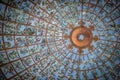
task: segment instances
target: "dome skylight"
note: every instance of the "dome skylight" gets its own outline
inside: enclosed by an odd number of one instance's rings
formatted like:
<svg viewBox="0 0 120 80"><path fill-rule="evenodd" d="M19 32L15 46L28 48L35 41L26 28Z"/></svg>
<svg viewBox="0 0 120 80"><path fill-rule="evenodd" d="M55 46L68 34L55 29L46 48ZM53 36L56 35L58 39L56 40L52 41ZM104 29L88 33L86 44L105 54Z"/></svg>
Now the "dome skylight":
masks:
<svg viewBox="0 0 120 80"><path fill-rule="evenodd" d="M119 0L1 0L0 3L0 80L116 80L120 79L120 4Z"/></svg>

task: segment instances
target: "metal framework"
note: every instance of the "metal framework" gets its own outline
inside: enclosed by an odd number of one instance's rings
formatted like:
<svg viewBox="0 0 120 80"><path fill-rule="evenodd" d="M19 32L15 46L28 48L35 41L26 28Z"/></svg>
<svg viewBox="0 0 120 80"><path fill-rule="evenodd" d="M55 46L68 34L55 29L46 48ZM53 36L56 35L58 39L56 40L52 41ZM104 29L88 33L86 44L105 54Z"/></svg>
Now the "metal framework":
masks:
<svg viewBox="0 0 120 80"><path fill-rule="evenodd" d="M1 0L0 3L0 80L70 80L109 80L115 80L120 79L120 4L119 0ZM81 48L81 44L86 44L81 42L77 48L73 41L71 41L71 33L75 28L79 27L84 26L90 30L90 35L92 35L92 40L90 40L89 44L83 48ZM82 36L86 37L87 36L89 32L85 33L83 30L82 34L87 34ZM86 38L89 39L89 37ZM73 37L74 39L74 34Z"/></svg>

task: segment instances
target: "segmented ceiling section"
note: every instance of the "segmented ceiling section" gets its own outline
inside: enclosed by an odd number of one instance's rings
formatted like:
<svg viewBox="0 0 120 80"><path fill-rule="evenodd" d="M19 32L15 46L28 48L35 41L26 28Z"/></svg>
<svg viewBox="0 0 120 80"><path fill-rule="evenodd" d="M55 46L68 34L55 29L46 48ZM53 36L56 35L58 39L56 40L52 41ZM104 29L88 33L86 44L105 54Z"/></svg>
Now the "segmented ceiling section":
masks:
<svg viewBox="0 0 120 80"><path fill-rule="evenodd" d="M0 80L69 80L109 80L116 80L120 79L120 0L1 0L0 3ZM74 34L77 34L74 30L77 28L81 28L81 32L78 32L78 37L74 37ZM84 39L90 42L83 44ZM79 44L78 44L73 40L77 40ZM85 44L85 47L81 46Z"/></svg>

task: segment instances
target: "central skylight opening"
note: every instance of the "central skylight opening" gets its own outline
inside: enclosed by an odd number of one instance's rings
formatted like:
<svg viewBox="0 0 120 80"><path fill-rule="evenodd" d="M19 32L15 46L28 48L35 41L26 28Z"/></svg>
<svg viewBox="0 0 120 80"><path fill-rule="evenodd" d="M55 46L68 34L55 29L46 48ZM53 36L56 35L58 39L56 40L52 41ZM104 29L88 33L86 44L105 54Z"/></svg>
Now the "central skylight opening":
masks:
<svg viewBox="0 0 120 80"><path fill-rule="evenodd" d="M83 34L79 34L78 36L78 40L81 40L79 41L84 40L84 35Z"/></svg>

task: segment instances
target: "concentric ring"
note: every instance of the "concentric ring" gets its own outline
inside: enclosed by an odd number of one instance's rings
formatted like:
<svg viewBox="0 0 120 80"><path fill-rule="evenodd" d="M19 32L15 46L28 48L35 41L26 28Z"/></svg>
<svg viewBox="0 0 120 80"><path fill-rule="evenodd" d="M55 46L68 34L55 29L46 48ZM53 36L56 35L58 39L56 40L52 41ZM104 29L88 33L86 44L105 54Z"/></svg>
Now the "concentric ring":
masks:
<svg viewBox="0 0 120 80"><path fill-rule="evenodd" d="M71 42L76 46L82 48L87 47L89 44L90 46L90 44L92 40L92 34L90 30L85 27L78 27L74 28L71 32L70 39L71 37ZM84 39L82 40L78 40L78 37L81 33L84 37Z"/></svg>

